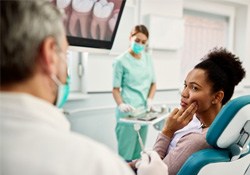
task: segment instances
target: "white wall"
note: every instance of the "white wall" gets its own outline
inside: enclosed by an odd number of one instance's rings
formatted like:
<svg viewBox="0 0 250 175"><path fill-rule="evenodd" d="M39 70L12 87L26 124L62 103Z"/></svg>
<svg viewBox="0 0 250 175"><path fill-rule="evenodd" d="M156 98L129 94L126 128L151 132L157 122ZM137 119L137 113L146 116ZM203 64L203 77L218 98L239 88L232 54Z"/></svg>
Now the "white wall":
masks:
<svg viewBox="0 0 250 175"><path fill-rule="evenodd" d="M180 67L181 55L180 50L160 50L154 49L156 50L151 50L152 57L154 61L155 70L157 79L157 89L161 90L172 89L178 89L180 86ZM149 15L155 16L166 17L176 19L181 19L183 14L183 1L181 0L174 0L176 1L168 0L141 0L140 9L140 22L143 23L150 29L152 27L147 25L146 17ZM157 28L161 28L160 23L159 26L154 26ZM149 39L150 41L150 37L149 35Z"/></svg>
<svg viewBox="0 0 250 175"><path fill-rule="evenodd" d="M250 86L250 41L250 0L249 3L247 6L243 4L236 6L236 17L235 21L236 21L235 38L235 51L237 55L239 55L240 58L242 58L245 69L246 67L247 73L246 79L243 82L243 86ZM241 20L244 19L245 19L245 21ZM249 22L244 22L247 21Z"/></svg>

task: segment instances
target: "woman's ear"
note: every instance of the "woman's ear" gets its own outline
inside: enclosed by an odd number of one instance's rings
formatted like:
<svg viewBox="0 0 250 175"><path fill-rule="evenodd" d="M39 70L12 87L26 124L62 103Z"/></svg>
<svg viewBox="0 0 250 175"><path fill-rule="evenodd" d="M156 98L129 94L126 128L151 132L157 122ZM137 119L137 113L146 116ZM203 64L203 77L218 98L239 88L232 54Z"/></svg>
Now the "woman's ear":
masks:
<svg viewBox="0 0 250 175"><path fill-rule="evenodd" d="M129 37L129 41L131 41L132 37L131 34Z"/></svg>
<svg viewBox="0 0 250 175"><path fill-rule="evenodd" d="M212 104L214 104L221 103L224 97L224 91L220 90L221 91L216 92L213 101L212 99Z"/></svg>
<svg viewBox="0 0 250 175"><path fill-rule="evenodd" d="M52 37L47 37L42 43L40 47L40 54L38 60L39 58L39 63L41 70L45 73L50 75L55 73L56 69L56 54L57 44L54 38Z"/></svg>

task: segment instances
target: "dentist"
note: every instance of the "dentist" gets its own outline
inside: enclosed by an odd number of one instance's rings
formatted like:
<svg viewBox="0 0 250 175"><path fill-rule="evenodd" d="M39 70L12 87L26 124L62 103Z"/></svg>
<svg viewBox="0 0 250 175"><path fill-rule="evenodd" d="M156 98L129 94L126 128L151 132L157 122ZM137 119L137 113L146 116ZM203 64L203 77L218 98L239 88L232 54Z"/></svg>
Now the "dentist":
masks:
<svg viewBox="0 0 250 175"><path fill-rule="evenodd" d="M84 136L71 132L69 123L61 111L54 106L61 107L65 103L69 91L67 77L66 53L68 45L65 34L62 15L59 10L48 1L44 0L14 1L5 0L0 2L0 24L1 30L0 51L1 55L0 68L0 91L1 151L1 173L8 175L76 175L84 174L87 175L133 175L132 171L125 162L103 145L92 140ZM163 175L167 171L167 167L161 160L156 152L143 154L143 158L138 168L138 175Z"/></svg>

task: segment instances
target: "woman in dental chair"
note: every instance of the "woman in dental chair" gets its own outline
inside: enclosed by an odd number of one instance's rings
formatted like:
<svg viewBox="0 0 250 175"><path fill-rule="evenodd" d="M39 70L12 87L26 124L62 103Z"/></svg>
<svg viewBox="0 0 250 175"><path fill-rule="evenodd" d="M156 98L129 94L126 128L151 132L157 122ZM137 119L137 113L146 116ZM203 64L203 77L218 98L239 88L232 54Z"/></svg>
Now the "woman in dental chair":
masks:
<svg viewBox="0 0 250 175"><path fill-rule="evenodd" d="M245 76L245 71L239 58L225 49L223 48L215 48L204 57L201 62L196 65L188 74L184 82L184 86L181 95L180 109L174 109L167 118L164 126L156 141L153 149L159 154L162 159L168 166L169 175L175 175L190 155L202 149L210 148L211 147L206 140L206 134L209 127L223 106L225 104L230 100L234 92L235 87ZM178 132L189 126L195 119L200 121L200 126L183 134L183 132ZM130 165L134 168L137 161L133 161Z"/></svg>

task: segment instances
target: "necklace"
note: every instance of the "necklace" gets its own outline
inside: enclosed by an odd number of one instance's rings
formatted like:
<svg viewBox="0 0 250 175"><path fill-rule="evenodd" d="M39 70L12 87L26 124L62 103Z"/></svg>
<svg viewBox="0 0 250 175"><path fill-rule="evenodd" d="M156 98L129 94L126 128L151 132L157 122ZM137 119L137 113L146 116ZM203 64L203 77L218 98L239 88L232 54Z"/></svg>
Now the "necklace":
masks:
<svg viewBox="0 0 250 175"><path fill-rule="evenodd" d="M207 128L207 126L205 125L200 126L204 129L205 128Z"/></svg>
<svg viewBox="0 0 250 175"><path fill-rule="evenodd" d="M204 128L202 129L209 127L205 124L201 124L201 128Z"/></svg>

